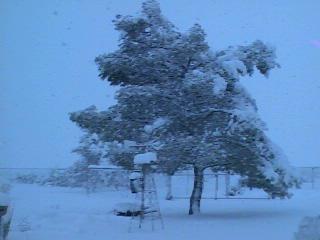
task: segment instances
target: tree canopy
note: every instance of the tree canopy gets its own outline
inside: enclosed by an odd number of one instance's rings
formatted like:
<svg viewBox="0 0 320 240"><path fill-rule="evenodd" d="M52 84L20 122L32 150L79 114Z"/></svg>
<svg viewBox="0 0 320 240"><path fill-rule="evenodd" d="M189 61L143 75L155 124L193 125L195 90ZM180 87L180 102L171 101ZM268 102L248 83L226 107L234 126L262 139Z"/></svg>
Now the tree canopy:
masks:
<svg viewBox="0 0 320 240"><path fill-rule="evenodd" d="M149 150L156 151L159 159L159 169L170 174L178 169L187 165L199 169L201 173L206 167L216 171L227 170L245 176L247 186L261 188L273 196L288 197L288 188L296 184L296 179L291 175L289 166L280 150L275 146L265 134L266 126L257 113L256 103L240 83L240 78L247 75L251 76L255 70L267 77L271 70L279 66L275 60L275 49L259 40L245 46L237 46L218 51L212 51L205 39L205 32L198 23L184 33L179 32L177 28L163 16L158 3L153 0L143 2L141 15L135 17L118 15L114 21L115 27L120 33L119 49L115 52L101 55L96 58L100 77L111 84L121 86L116 96L117 104L104 111L99 111L93 106L81 111L72 113L70 118L89 134L94 134L104 150L103 156L115 164L129 168L133 168L133 155L147 150L143 148L131 148L130 145L144 145Z"/></svg>

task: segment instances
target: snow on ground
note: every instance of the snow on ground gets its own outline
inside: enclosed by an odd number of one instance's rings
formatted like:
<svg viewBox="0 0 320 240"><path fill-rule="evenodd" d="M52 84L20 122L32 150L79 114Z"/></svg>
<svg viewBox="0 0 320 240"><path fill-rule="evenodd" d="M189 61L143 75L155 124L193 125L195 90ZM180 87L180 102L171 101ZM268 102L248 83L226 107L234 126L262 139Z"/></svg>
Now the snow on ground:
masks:
<svg viewBox="0 0 320 240"><path fill-rule="evenodd" d="M178 200L168 201L164 200L163 193L160 193L160 204L165 226L163 231L160 227L160 223L156 223L156 230L152 233L150 220L145 223L142 230L137 229L137 220L132 221L132 231L129 233L130 218L113 215L113 207L120 202L137 201L129 191L107 191L88 194L82 189L74 189L17 184L13 186L12 196L14 207L14 213L11 232L8 240L54 240L58 239L69 240L104 240L108 239L117 240L154 240L193 239L240 240L293 240L293 233L297 231L299 223L304 216L314 216L320 213L320 191L308 189L296 190L295 195L291 200L202 200L202 214L198 216L187 216L188 200Z"/></svg>

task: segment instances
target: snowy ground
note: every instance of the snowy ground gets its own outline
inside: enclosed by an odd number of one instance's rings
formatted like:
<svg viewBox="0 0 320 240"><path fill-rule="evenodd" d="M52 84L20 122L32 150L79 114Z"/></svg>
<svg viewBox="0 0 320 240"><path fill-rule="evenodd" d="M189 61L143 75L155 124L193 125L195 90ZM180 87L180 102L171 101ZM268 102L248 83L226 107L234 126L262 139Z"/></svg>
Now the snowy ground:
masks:
<svg viewBox="0 0 320 240"><path fill-rule="evenodd" d="M126 191L108 191L87 195L84 190L18 184L13 186L12 195L15 210L12 225L12 230L9 236L9 240L51 240L55 239L68 240L104 240L108 239L117 240L141 240L145 239L152 240L190 239L245 240L291 240L302 217L309 215L313 216L320 213L320 190L296 190L294 198L287 200L202 200L202 214L198 216L187 216L188 200L176 200L170 201L160 200L160 203L165 225L164 231L160 229L160 224L156 224L156 230L152 232L150 222L145 223L141 231L133 225L133 231L129 233L130 218L114 216L112 210L115 204L120 201L130 201L132 194Z"/></svg>

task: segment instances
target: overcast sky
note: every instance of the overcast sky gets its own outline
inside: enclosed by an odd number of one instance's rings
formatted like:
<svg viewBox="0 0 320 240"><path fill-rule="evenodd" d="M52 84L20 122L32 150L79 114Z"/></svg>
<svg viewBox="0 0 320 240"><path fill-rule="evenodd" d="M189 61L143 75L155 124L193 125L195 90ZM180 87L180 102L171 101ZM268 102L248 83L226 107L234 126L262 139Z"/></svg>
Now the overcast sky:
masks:
<svg viewBox="0 0 320 240"><path fill-rule="evenodd" d="M126 0L0 0L0 7L0 129L0 166L23 167L63 167L71 164L79 157L70 151L76 147L82 133L68 118L68 113L85 108L94 104L100 109L105 109L114 103L114 89L97 77L98 72L93 59L101 53L110 52L117 48L118 33L114 30L111 21L116 14L136 14L142 1ZM319 126L320 108L319 104L320 90L320 14L320 0L271 0L267 1L255 0L160 0L163 12L180 30L185 30L196 22L201 24L207 33L207 39L213 50L224 48L230 45L244 44L260 39L274 45L277 49L278 61L282 67L272 72L268 80L258 74L242 81L256 101L262 118L268 125L270 138L282 148L293 165L305 166L320 165L320 130Z"/></svg>

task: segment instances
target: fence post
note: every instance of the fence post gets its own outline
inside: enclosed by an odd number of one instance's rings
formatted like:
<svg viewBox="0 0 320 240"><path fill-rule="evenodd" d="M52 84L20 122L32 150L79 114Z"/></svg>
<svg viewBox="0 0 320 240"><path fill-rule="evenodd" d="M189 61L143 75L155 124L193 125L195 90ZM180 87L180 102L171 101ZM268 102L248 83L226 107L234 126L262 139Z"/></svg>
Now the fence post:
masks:
<svg viewBox="0 0 320 240"><path fill-rule="evenodd" d="M189 174L186 174L187 177L186 182L187 180L186 187L186 195L190 194L189 193L188 188L190 183L189 178Z"/></svg>
<svg viewBox="0 0 320 240"><path fill-rule="evenodd" d="M230 177L229 173L226 173L225 178L225 186L226 184L225 194L227 198L229 197L230 187Z"/></svg>
<svg viewBox="0 0 320 240"><path fill-rule="evenodd" d="M215 175L215 200L219 199L218 198L218 187L219 185L218 180L218 176L220 175L216 174Z"/></svg>
<svg viewBox="0 0 320 240"><path fill-rule="evenodd" d="M311 170L311 177L312 185L312 189L314 189L315 185L314 183L315 181L314 171L315 167L312 167Z"/></svg>
<svg viewBox="0 0 320 240"><path fill-rule="evenodd" d="M85 172L86 170L85 176L86 174L86 187L85 185L86 194L89 195L91 191L90 186L91 188L90 183L90 178L91 170L89 166L88 165L86 169Z"/></svg>

